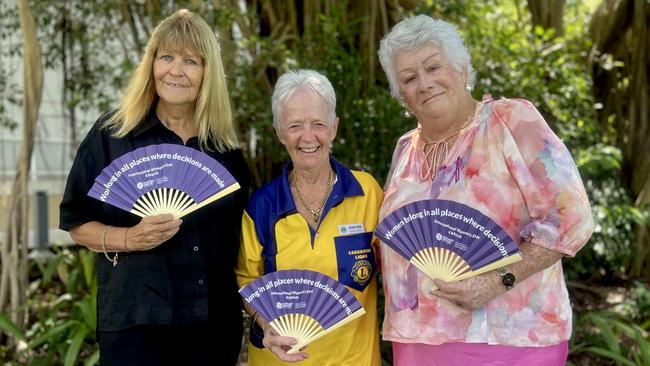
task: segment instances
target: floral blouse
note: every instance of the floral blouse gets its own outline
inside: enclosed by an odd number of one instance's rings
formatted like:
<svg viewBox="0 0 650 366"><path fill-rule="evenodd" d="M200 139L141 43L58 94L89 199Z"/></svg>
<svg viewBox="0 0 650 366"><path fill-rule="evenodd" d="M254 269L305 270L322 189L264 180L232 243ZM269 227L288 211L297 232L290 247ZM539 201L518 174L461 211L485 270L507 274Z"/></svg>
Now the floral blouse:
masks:
<svg viewBox="0 0 650 366"><path fill-rule="evenodd" d="M488 95L479 105L473 121L463 129L433 180L421 178L421 169L427 169L418 127L402 136L397 144L388 178L380 220L401 206L414 201L435 198L457 201L479 210L505 229L519 245L526 241L571 257L587 242L593 230L593 221L587 196L575 164L569 152L529 101L518 99L491 100ZM382 244L382 263L386 302L383 337L387 340L405 343L441 344L449 342L483 343L516 346L541 346L554 345L570 338L572 314L562 269L561 261L519 283L509 291L476 310L467 310L428 294L432 281L389 247Z"/></svg>

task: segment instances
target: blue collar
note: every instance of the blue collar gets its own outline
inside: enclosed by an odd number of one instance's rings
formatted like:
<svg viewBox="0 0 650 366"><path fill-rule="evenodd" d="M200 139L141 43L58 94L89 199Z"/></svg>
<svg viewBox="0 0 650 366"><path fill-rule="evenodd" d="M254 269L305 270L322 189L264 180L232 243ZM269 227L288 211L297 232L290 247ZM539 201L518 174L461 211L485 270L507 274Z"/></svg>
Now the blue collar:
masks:
<svg viewBox="0 0 650 366"><path fill-rule="evenodd" d="M337 181L332 190L324 209L323 218L331 208L341 203L345 197L363 196L364 192L360 184L349 169L330 156L330 164L336 173ZM295 201L293 199L288 178L288 173L293 169L293 165L290 160L284 167L280 180L280 186L278 192L278 214L283 216L288 213L296 211Z"/></svg>

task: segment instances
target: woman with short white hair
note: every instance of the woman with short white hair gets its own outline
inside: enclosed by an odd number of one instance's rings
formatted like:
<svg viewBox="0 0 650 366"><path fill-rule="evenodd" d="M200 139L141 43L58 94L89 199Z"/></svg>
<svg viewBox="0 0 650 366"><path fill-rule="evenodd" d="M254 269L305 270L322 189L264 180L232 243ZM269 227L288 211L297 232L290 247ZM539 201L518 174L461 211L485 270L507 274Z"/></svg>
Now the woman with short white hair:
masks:
<svg viewBox="0 0 650 366"><path fill-rule="evenodd" d="M287 362L298 362L302 365L380 365L376 301L376 241L373 237L382 196L381 188L369 173L350 170L330 156L330 145L336 136L339 119L336 115L336 98L333 87L324 75L312 70L298 70L285 73L276 83L272 99L273 124L280 142L287 148L290 159L281 176L262 187L254 193L244 213L242 224L242 243L236 271L239 285L243 287L262 275L280 270L305 269L319 272L335 279L347 287L365 309L366 314L311 343L306 350L295 354L288 354L287 350L297 342L295 338L278 336L267 323L273 319L264 319L245 303L246 309L253 319L249 347L249 366L283 365Z"/></svg>
<svg viewBox="0 0 650 366"><path fill-rule="evenodd" d="M479 102L471 94L475 79L470 56L455 26L420 14L398 23L380 43L379 58L388 78L392 94L418 121L417 127L400 138L395 149L380 215L380 220L400 207L417 200L440 199L458 202L474 208L501 226L518 244L523 260L499 269L456 282L432 280L387 246L382 246L382 271L386 297L383 338L393 342L394 365L564 365L567 357L572 315L561 264L562 257L572 257L588 240L593 229L593 222L587 197L575 164L568 151L531 103L522 99L493 100L488 94Z"/></svg>

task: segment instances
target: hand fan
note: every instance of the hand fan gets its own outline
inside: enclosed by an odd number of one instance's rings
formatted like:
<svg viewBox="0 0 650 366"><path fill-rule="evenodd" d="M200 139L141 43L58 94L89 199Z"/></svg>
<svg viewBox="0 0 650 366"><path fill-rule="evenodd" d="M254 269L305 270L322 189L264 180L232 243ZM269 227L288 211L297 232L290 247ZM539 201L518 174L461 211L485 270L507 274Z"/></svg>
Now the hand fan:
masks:
<svg viewBox="0 0 650 366"><path fill-rule="evenodd" d="M276 272L272 272L258 278L240 290L241 295L271 326L279 335L297 338L297 343L287 353L295 353L308 344L366 313L364 309L353 294L343 285L332 278L321 273L308 270L282 270Z"/></svg>
<svg viewBox="0 0 650 366"><path fill-rule="evenodd" d="M399 208L383 219L377 227L375 233L383 242L396 251L432 279L441 279L448 282L468 278L513 263L522 259L517 243L509 236L507 232L488 217L476 210L458 202L434 199L413 202Z"/></svg>
<svg viewBox="0 0 650 366"><path fill-rule="evenodd" d="M89 196L142 217L166 213L171 213L178 219L240 188L239 184L227 170L213 158L202 152L182 145L170 144L160 144L142 147L125 154L114 160L96 177L95 182L88 193Z"/></svg>

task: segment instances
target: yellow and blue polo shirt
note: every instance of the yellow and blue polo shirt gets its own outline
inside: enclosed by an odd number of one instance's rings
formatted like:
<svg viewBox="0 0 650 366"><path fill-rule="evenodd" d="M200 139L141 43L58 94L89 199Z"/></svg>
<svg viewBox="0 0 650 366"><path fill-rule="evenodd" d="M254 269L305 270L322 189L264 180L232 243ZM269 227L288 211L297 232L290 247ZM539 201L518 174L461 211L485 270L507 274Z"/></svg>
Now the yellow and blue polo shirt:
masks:
<svg viewBox="0 0 650 366"><path fill-rule="evenodd" d="M335 365L374 366L380 364L377 312L377 290L375 274L377 270L378 246L373 237L383 196L383 192L374 178L368 173L350 170L331 158L330 163L336 174L336 180L324 209L323 217L317 229L312 229L298 212L289 187L288 173L292 168L291 162L286 166L281 176L257 190L249 201L242 220L242 241L236 271L239 286L243 287L263 274L286 269L306 269L320 272L338 280L350 290L366 310L366 314L312 343L305 350L310 357L299 365ZM268 350L260 347L261 343L252 338L249 344L249 366L264 366L284 364Z"/></svg>

